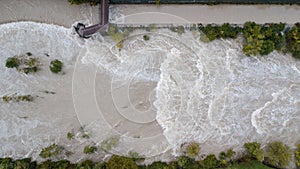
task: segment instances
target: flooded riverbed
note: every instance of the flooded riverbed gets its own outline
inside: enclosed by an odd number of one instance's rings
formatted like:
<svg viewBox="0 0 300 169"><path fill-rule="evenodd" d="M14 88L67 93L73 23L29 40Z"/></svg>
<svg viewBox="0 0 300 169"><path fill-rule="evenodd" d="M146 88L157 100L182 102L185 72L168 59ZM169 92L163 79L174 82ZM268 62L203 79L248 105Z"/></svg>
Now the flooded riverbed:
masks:
<svg viewBox="0 0 300 169"><path fill-rule="evenodd" d="M0 121L1 133L0 156L24 157L26 155L38 158L39 151L44 147L54 142L64 145L76 153L70 158L75 161L82 158L82 148L87 144L94 143L99 146L103 146L103 141L118 136L118 143L109 152L125 155L131 150L148 157L174 150L175 154L182 143L193 141L200 142L201 153L216 153L231 148L239 150L244 142L257 141L265 144L274 140L282 141L292 147L300 140L299 132L300 112L300 62L290 56L275 52L263 57L247 57L242 52L242 39L232 40L218 40L208 43L201 42L199 32L195 31L187 31L181 35L166 29L157 29L154 33L143 30L135 30L123 41L121 50L108 36L103 37L99 34L87 40L81 39L71 30L59 26L29 22L21 22L0 25L1 87L1 96L15 93L36 95L36 99L31 103L1 103L2 114ZM42 69L38 73L26 75L5 67L5 58L29 52L41 59ZM54 59L61 59L65 65L63 75L54 75L48 70L49 62ZM71 131L78 134L81 125L89 133L90 139L83 139L77 135L74 141L67 140L66 134ZM45 90L56 92L54 95L44 93ZM143 37L146 33L150 39L146 41ZM103 155L95 158L104 158L104 152L97 152Z"/></svg>

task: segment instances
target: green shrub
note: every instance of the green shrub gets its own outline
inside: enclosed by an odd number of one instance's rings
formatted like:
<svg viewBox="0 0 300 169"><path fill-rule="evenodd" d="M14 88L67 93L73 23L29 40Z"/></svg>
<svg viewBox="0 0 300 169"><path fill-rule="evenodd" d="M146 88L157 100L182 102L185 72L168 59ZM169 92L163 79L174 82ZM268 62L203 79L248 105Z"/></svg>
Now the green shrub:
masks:
<svg viewBox="0 0 300 169"><path fill-rule="evenodd" d="M193 159L190 158L186 156L180 156L180 158L179 156L177 160L178 166L179 166L184 169L192 169L196 168L195 169L200 167L198 163Z"/></svg>
<svg viewBox="0 0 300 169"><path fill-rule="evenodd" d="M33 57L28 57L33 55L29 52L25 55L23 55L11 57L6 60L6 67L9 68L16 68L18 71L26 73L26 74L31 73L37 72L39 70L38 65L39 64L38 59Z"/></svg>
<svg viewBox="0 0 300 169"><path fill-rule="evenodd" d="M167 163L159 161L155 162L154 162L149 165L146 166L147 169L166 169L168 165Z"/></svg>
<svg viewBox="0 0 300 169"><path fill-rule="evenodd" d="M146 31L150 32L153 31L151 32L156 32L157 30L157 28L155 24L150 24L146 27Z"/></svg>
<svg viewBox="0 0 300 169"><path fill-rule="evenodd" d="M204 160L199 161L200 166L201 166L206 169L214 169L219 167L220 165L220 161L218 160L217 159L215 155L211 154L212 155L208 155Z"/></svg>
<svg viewBox="0 0 300 169"><path fill-rule="evenodd" d="M241 31L242 33L242 28L239 27L234 25L230 25L229 23L224 23L224 24L220 26L218 25L213 25L209 24L205 26L204 26L201 24L198 25L198 28L201 34L201 40L205 42L210 41L221 38L225 39L228 38L237 38L238 35Z"/></svg>
<svg viewBox="0 0 300 169"><path fill-rule="evenodd" d="M68 1L71 5L76 4L74 5L79 5L85 3L90 3L90 5L97 5L99 1L95 0L68 0Z"/></svg>
<svg viewBox="0 0 300 169"><path fill-rule="evenodd" d="M26 158L24 159L19 159L14 161L14 169L28 169L34 166L32 164L31 161L31 159L30 158Z"/></svg>
<svg viewBox="0 0 300 169"><path fill-rule="evenodd" d="M272 142L274 143L270 143L267 148L266 158L266 162L271 165L275 167L281 168L285 168L289 163L291 159L291 153L290 148L281 142Z"/></svg>
<svg viewBox="0 0 300 169"><path fill-rule="evenodd" d="M218 33L220 38L237 38L238 34L243 31L242 30L241 28L237 26L233 26L228 23L224 23L224 24L218 27L218 32L220 33Z"/></svg>
<svg viewBox="0 0 300 169"><path fill-rule="evenodd" d="M96 165L92 168L95 169L106 169L107 167L106 168L106 163L102 162L97 162L99 163L95 164Z"/></svg>
<svg viewBox="0 0 300 169"><path fill-rule="evenodd" d="M199 153L200 149L199 144L195 142L191 142L193 143L189 143L186 148L186 155L191 158L195 158Z"/></svg>
<svg viewBox="0 0 300 169"><path fill-rule="evenodd" d="M300 167L300 143L299 145L298 143L297 148L295 152L295 163L297 167Z"/></svg>
<svg viewBox="0 0 300 169"><path fill-rule="evenodd" d="M93 169L93 162L90 160L85 160L85 161L78 163L76 167L78 169Z"/></svg>
<svg viewBox="0 0 300 169"><path fill-rule="evenodd" d="M300 28L300 24L295 24L290 30L286 32L286 47L289 52L292 53L293 57L298 58L300 58L300 30L299 32Z"/></svg>
<svg viewBox="0 0 300 169"><path fill-rule="evenodd" d="M71 161L65 160L62 160L58 161L53 161L51 164L51 168L56 169L71 169L76 167L74 165L69 162Z"/></svg>
<svg viewBox="0 0 300 169"><path fill-rule="evenodd" d="M2 100L7 103L11 101L16 102L24 101L31 102L34 100L34 97L30 95L18 95L14 94L10 96L8 96L6 95L2 97Z"/></svg>
<svg viewBox="0 0 300 169"><path fill-rule="evenodd" d="M50 69L52 72L57 74L57 73L61 72L63 65L64 64L60 61L56 59L56 60L50 62Z"/></svg>
<svg viewBox="0 0 300 169"><path fill-rule="evenodd" d="M106 140L104 140L101 144L101 149L105 151L106 152L108 152L109 151L119 143L119 137L117 136L115 136L110 138Z"/></svg>
<svg viewBox="0 0 300 169"><path fill-rule="evenodd" d="M280 51L284 48L285 42L284 32L283 32L285 28L285 24L283 23L270 23L272 24L267 24L263 25L262 30L261 30L263 35L264 35L266 40L269 40L273 42L274 44L274 48L279 51Z"/></svg>
<svg viewBox="0 0 300 169"><path fill-rule="evenodd" d="M145 36L144 34L143 39L146 41L150 40L150 37L146 35Z"/></svg>
<svg viewBox="0 0 300 169"><path fill-rule="evenodd" d="M63 147L56 144L53 144L47 147L43 148L39 155L40 157L45 158L49 158L55 156L59 156L57 155L61 154L64 149Z"/></svg>
<svg viewBox="0 0 300 169"><path fill-rule="evenodd" d="M83 152L86 154L91 154L97 151L97 147L95 146L85 146Z"/></svg>
<svg viewBox="0 0 300 169"><path fill-rule="evenodd" d="M2 158L4 159L0 159L0 169L13 169L14 167L14 163L12 159L10 158Z"/></svg>
<svg viewBox="0 0 300 169"><path fill-rule="evenodd" d="M252 158L261 162L264 160L264 151L259 147L261 147L260 143L255 142L251 142L249 143L245 143L244 146L246 148L247 152L250 156Z"/></svg>
<svg viewBox="0 0 300 169"><path fill-rule="evenodd" d="M107 163L107 168L110 169L138 169L138 167L134 161L130 158L121 156L113 155L109 160Z"/></svg>
<svg viewBox="0 0 300 169"><path fill-rule="evenodd" d="M174 32L176 32L180 35L182 35L185 31L185 30L184 26L179 26L175 27L174 26L170 27L170 30Z"/></svg>
<svg viewBox="0 0 300 169"><path fill-rule="evenodd" d="M74 139L74 134L70 132L67 133L67 138L70 140Z"/></svg>
<svg viewBox="0 0 300 169"><path fill-rule="evenodd" d="M212 41L216 39L217 37L218 39L218 28L215 27L210 24L206 25L204 28L204 26L200 26L199 28L199 32L200 30L202 34L203 32L202 36L204 36L210 41Z"/></svg>
<svg viewBox="0 0 300 169"><path fill-rule="evenodd" d="M226 168L227 169L273 169L275 168L271 168L267 166L266 166L260 162L259 162L255 160L251 161L252 160L245 162L239 162L232 165Z"/></svg>
<svg viewBox="0 0 300 169"><path fill-rule="evenodd" d="M9 68L18 68L20 64L20 63L17 57L9 57L11 58L7 58L6 63L6 67Z"/></svg>
<svg viewBox="0 0 300 169"><path fill-rule="evenodd" d="M137 152L133 151L129 151L128 156L129 154L129 157L133 159L137 159L140 158L139 154Z"/></svg>
<svg viewBox="0 0 300 169"><path fill-rule="evenodd" d="M229 159L232 160L234 157L236 153L237 152L233 151L233 149L228 149L227 152L227 154L226 154Z"/></svg>
<svg viewBox="0 0 300 169"><path fill-rule="evenodd" d="M267 55L273 51L274 51L275 47L275 45L273 41L269 40L267 40L263 41L263 42L260 53L262 55Z"/></svg>

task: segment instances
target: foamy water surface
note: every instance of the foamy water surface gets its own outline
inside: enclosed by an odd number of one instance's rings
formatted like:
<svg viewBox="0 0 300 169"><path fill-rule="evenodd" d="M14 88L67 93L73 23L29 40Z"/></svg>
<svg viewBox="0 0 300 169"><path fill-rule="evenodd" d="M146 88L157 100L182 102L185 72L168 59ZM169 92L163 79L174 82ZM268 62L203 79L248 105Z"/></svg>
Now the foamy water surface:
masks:
<svg viewBox="0 0 300 169"><path fill-rule="evenodd" d="M45 146L47 142L54 140L63 142L67 132L76 126L71 122L77 120L74 111L66 114L61 110L73 110L71 96L71 83L73 66L78 56L80 64L86 65L95 64L99 72L105 72L111 77L112 95L107 97L114 97L114 89L123 84L151 83L151 89L143 104L137 105L134 109L150 113L137 115L123 114L136 123L149 123L149 116L154 118L163 130L163 134L170 147L177 148L180 144L191 141L200 142L203 153L214 153L234 147L239 149L244 142L257 141L264 144L274 140L282 141L292 147L300 140L300 62L290 56L275 52L263 57L247 57L242 52L241 39L233 40L216 40L210 43L204 43L200 41L198 32L188 31L181 36L167 29L160 29L156 32L148 32L141 30L136 30L123 43L123 48L119 51L108 37L103 37L99 35L87 40L80 39L70 30L58 26L28 22L0 24L0 54L1 70L0 90L1 96L7 94L18 92L24 94L32 93L38 95L37 101L30 103L1 103L0 136L1 142L0 156L14 155L16 153L20 156ZM45 69L34 75L25 75L9 69L4 66L7 57L28 52L29 51L40 57L42 62L46 67L52 58L62 59L66 65L66 73L65 77L55 76ZM61 107L71 106L65 109L53 109L44 102L52 100L57 100L52 104L61 103ZM56 91L59 96L49 96L38 92L44 90ZM145 33L150 37L149 41L142 40ZM131 95L141 95L131 91ZM132 100L132 104L139 100ZM56 116L48 114L53 112ZM129 90L135 90L129 86ZM31 118L19 118L26 116ZM45 56L46 52L50 57ZM147 155L147 151L142 152Z"/></svg>

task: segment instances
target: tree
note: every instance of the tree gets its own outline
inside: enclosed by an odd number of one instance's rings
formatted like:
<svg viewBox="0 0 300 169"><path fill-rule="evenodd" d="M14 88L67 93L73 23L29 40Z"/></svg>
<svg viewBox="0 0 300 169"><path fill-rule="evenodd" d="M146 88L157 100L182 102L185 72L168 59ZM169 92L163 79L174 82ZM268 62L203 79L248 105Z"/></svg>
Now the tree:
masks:
<svg viewBox="0 0 300 169"><path fill-rule="evenodd" d="M90 160L85 160L85 161L78 163L76 168L79 169L93 169L93 162Z"/></svg>
<svg viewBox="0 0 300 169"><path fill-rule="evenodd" d="M250 154L250 157L261 162L264 160L264 151L260 148L261 146L261 144L256 142L252 142L248 143L245 143L244 146L246 149L249 156Z"/></svg>
<svg viewBox="0 0 300 169"><path fill-rule="evenodd" d="M13 160L10 158L2 158L4 159L0 159L0 169L13 169L14 165Z"/></svg>
<svg viewBox="0 0 300 169"><path fill-rule="evenodd" d="M113 155L109 160L107 163L107 169L138 169L138 167L134 161L130 158L116 155Z"/></svg>
<svg viewBox="0 0 300 169"><path fill-rule="evenodd" d="M267 148L266 161L269 164L275 167L282 168L286 167L289 163L291 159L291 153L290 148L281 142L272 142L274 143L270 143Z"/></svg>
<svg viewBox="0 0 300 169"><path fill-rule="evenodd" d="M192 142L188 144L186 148L186 155L191 158L195 158L199 153L200 149L199 144L195 142Z"/></svg>
<svg viewBox="0 0 300 169"><path fill-rule="evenodd" d="M56 59L56 60L50 62L50 67L49 65L51 72L52 70L52 72L57 74L57 73L61 72L63 65L64 64L60 61Z"/></svg>
<svg viewBox="0 0 300 169"><path fill-rule="evenodd" d="M85 146L84 149L83 153L84 152L86 154L91 154L97 151L97 147L95 146Z"/></svg>
<svg viewBox="0 0 300 169"><path fill-rule="evenodd" d="M146 42L147 41L151 39L150 38L148 35L144 35L143 38Z"/></svg>
<svg viewBox="0 0 300 169"><path fill-rule="evenodd" d="M90 3L92 5L97 5L99 1L97 0L68 0L70 4L73 4L78 5L84 3Z"/></svg>
<svg viewBox="0 0 300 169"><path fill-rule="evenodd" d="M39 155L40 157L44 158L48 158L53 156L57 156L61 154L64 149L63 147L56 144L53 144L47 147L43 148Z"/></svg>
<svg viewBox="0 0 300 169"><path fill-rule="evenodd" d="M297 167L300 168L300 145L299 143L295 152L295 162Z"/></svg>
<svg viewBox="0 0 300 169"><path fill-rule="evenodd" d="M262 55L267 55L273 51L274 51L275 47L275 45L273 41L269 40L265 40L262 45L260 53Z"/></svg>
<svg viewBox="0 0 300 169"><path fill-rule="evenodd" d="M20 63L17 57L9 57L11 58L7 58L6 63L6 67L9 68L18 68L20 64Z"/></svg>
<svg viewBox="0 0 300 169"><path fill-rule="evenodd" d="M300 25L295 24L290 30L286 32L286 47L288 51L292 53L293 57L298 58L300 58L300 33L299 28L300 30Z"/></svg>
<svg viewBox="0 0 300 169"><path fill-rule="evenodd" d="M214 154L210 154L212 155L208 155L204 160L199 161L200 165L205 169L214 169L219 167L220 166L220 162L219 162Z"/></svg>
<svg viewBox="0 0 300 169"><path fill-rule="evenodd" d="M198 163L193 159L186 156L180 156L177 161L179 167L180 165L180 168L185 169L198 169L200 167Z"/></svg>
<svg viewBox="0 0 300 169"><path fill-rule="evenodd" d="M147 169L163 169L167 168L168 164L164 162L158 161L157 162L153 162L152 164L146 166Z"/></svg>

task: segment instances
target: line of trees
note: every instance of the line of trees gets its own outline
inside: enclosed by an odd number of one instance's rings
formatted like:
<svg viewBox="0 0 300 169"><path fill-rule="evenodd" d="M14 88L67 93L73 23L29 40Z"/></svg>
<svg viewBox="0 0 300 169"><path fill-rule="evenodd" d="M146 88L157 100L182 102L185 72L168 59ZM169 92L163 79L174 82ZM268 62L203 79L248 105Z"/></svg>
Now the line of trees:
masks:
<svg viewBox="0 0 300 169"><path fill-rule="evenodd" d="M90 5L97 5L99 2L99 0L69 0L67 1L71 4L79 5L80 4L86 3L90 3Z"/></svg>
<svg viewBox="0 0 300 169"><path fill-rule="evenodd" d="M236 157L236 153L231 149L226 152L221 152L218 157L213 154L208 155L200 160L195 160L195 157L199 156L200 146L196 143L190 143L185 148L184 155L179 157L175 161L167 162L156 161L149 165L139 165L144 158L141 158L137 155L129 157L114 155L106 162L94 162L90 160L85 160L74 164L67 160L51 161L49 157L59 154L59 152L64 151L63 147L53 144L45 148L41 151L40 156L48 160L41 163L38 163L28 158L14 160L11 158L0 158L0 168L3 169L233 169L231 168L240 169L251 169L255 168L264 169L269 169L274 168L283 169L289 166L293 156L293 151L286 145L281 142L275 142L269 143L265 149L262 149L260 143L254 142L244 144L244 151L242 156ZM300 155L300 143L294 153L296 168L300 168Z"/></svg>
<svg viewBox="0 0 300 169"><path fill-rule="evenodd" d="M243 52L247 55L254 55L252 56L261 55L267 55L275 50L285 53L290 53L296 58L300 58L300 23L297 23L290 27L283 23L278 23L258 24L254 22L246 22L241 28L237 25L232 25L228 23L221 25L215 25L209 24L204 26L201 24L197 25L200 32L202 41L207 42L222 38L224 39L229 38L236 38L240 35L242 35L244 40L243 45Z"/></svg>

